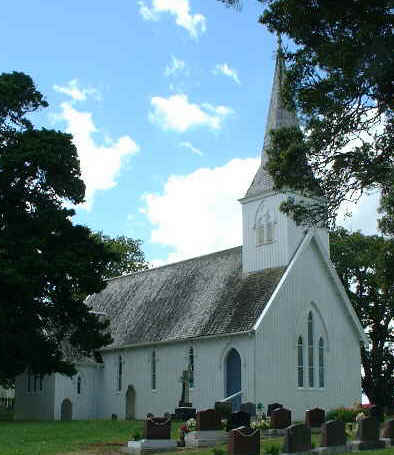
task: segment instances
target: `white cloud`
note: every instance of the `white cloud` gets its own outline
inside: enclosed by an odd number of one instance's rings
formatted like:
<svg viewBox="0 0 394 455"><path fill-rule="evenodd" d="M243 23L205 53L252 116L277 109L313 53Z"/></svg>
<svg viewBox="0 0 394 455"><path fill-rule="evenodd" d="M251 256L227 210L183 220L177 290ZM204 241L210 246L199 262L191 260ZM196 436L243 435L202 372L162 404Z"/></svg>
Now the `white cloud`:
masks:
<svg viewBox="0 0 394 455"><path fill-rule="evenodd" d="M138 1L140 15L146 20L151 21L158 21L162 13L168 13L175 16L176 24L186 29L192 38L197 39L199 35L206 31L206 18L201 14L191 14L189 0L152 0L152 6L148 7L143 1Z"/></svg>
<svg viewBox="0 0 394 455"><path fill-rule="evenodd" d="M165 76L168 77L173 76L177 74L182 72L187 73L186 66L185 62L182 60L176 58L176 57L172 56L171 58L171 62L170 64L166 66L164 73Z"/></svg>
<svg viewBox="0 0 394 455"><path fill-rule="evenodd" d="M359 230L366 235L374 235L378 233L377 228L377 223L378 215L377 211L379 204L380 195L379 191L370 194L364 193L356 204L350 202L342 204L337 217L337 223L340 225L353 232ZM351 213L351 216L346 216L346 213Z"/></svg>
<svg viewBox="0 0 394 455"><path fill-rule="evenodd" d="M53 85L53 89L58 92L66 95L71 97L73 101L85 101L88 96L94 96L97 100L101 100L101 96L97 89L93 88L85 88L83 89L78 87L78 79L73 79L68 82L65 86Z"/></svg>
<svg viewBox="0 0 394 455"><path fill-rule="evenodd" d="M181 141L180 146L185 148L191 151L191 152L200 156L203 156L203 154L199 149L195 147L189 142L182 142Z"/></svg>
<svg viewBox="0 0 394 455"><path fill-rule="evenodd" d="M213 70L212 71L214 75L222 74L232 79L239 85L240 85L240 81L236 70L229 67L227 63L222 63L224 64L217 64Z"/></svg>
<svg viewBox="0 0 394 455"><path fill-rule="evenodd" d="M122 136L115 142L108 143L110 138L106 137L106 146L97 144L92 135L98 131L92 120L92 114L88 112L81 112L77 110L68 102L65 102L61 104L62 113L56 117L66 121L67 127L67 131L73 135L73 141L78 151L80 162L82 178L85 182L86 188L84 208L90 210L93 203L95 193L99 190L106 190L116 186L116 178L120 171L122 163L124 157L132 155L138 152L139 147L130 136Z"/></svg>
<svg viewBox="0 0 394 455"><path fill-rule="evenodd" d="M193 127L201 126L205 126L216 130L221 128L223 119L233 112L232 108L225 106L213 106L207 103L202 105L189 103L187 95L183 94L176 94L167 98L159 97L152 97L151 102L153 109L149 114L149 120L159 126L164 130L171 130L182 133Z"/></svg>
<svg viewBox="0 0 394 455"><path fill-rule="evenodd" d="M155 260L151 262L156 266L236 246L241 244L242 231L241 212L241 206L237 199L243 197L259 165L260 159L234 159L223 166L214 168L201 168L188 175L180 176L170 176L166 183L162 194L148 194L144 196L145 206L142 210L154 227L151 234L151 241L166 246L170 247L174 250L166 260Z"/></svg>

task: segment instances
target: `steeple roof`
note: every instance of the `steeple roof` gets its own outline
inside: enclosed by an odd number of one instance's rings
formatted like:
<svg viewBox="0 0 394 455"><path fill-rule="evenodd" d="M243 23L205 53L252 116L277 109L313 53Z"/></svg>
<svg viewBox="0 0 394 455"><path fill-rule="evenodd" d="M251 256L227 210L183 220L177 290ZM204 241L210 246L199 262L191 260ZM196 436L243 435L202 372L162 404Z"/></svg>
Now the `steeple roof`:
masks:
<svg viewBox="0 0 394 455"><path fill-rule="evenodd" d="M261 155L261 164L245 196L246 197L254 196L264 192L272 191L274 187L274 183L272 178L268 171L263 169L268 159L266 151L269 147L271 142L270 131L283 127L288 127L297 126L298 123L295 112L289 111L284 105L281 98L281 86L284 75L285 68L283 58L280 51L280 43L279 43L277 55L269 109L264 138L264 143Z"/></svg>

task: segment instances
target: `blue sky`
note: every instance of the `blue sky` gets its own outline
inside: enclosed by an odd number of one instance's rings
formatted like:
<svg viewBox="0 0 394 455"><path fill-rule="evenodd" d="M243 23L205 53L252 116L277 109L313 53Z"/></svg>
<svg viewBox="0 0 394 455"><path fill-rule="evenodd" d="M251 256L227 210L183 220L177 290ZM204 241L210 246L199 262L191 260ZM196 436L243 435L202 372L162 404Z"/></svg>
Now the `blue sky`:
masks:
<svg viewBox="0 0 394 455"><path fill-rule="evenodd" d="M241 212L237 199L243 196L257 168L263 138L272 80L276 39L256 21L264 6L256 1L245 1L242 12L238 12L214 0L157 0L102 2L87 0L47 1L24 1L3 3L0 13L0 54L1 72L21 71L30 75L51 106L36 116L35 124L71 132L78 148L83 176L87 187L86 203L76 209L75 221L110 235L122 234L143 240L146 257L156 265L239 245L241 241ZM376 195L362 201L346 226L368 233L376 232Z"/></svg>

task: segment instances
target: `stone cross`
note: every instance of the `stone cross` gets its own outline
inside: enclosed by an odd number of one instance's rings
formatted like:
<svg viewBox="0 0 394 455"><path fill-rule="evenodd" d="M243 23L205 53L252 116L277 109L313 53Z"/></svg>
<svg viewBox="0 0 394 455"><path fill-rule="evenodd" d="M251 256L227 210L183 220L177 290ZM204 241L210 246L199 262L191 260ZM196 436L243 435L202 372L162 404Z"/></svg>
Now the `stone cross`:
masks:
<svg viewBox="0 0 394 455"><path fill-rule="evenodd" d="M191 372L190 366L188 369L183 371L181 378L180 376L180 381L182 384L182 393L181 397L180 406L187 404L189 404L190 392Z"/></svg>

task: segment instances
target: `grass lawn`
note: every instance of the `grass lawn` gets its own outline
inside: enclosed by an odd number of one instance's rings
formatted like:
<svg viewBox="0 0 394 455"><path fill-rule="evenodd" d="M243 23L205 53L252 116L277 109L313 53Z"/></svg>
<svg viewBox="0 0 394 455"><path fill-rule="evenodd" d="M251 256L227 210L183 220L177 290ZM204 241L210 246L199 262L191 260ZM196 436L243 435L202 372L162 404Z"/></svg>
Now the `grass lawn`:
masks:
<svg viewBox="0 0 394 455"><path fill-rule="evenodd" d="M25 422L0 420L0 455L117 455L121 453L119 448L129 440L134 432L139 431L142 435L143 421L119 421L103 420L60 422ZM172 453L167 452L166 455L213 455L212 449L180 449ZM283 438L262 439L261 455L270 447L274 445L281 446ZM359 453L363 455L394 455L394 448L375 451L365 451ZM176 440L180 423L173 423L172 438ZM319 446L319 436L313 435L314 445ZM227 453L226 446L222 445L223 454Z"/></svg>

